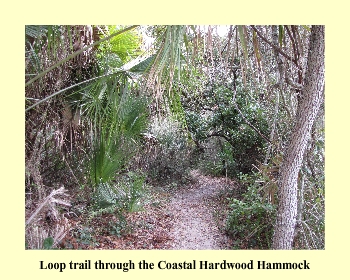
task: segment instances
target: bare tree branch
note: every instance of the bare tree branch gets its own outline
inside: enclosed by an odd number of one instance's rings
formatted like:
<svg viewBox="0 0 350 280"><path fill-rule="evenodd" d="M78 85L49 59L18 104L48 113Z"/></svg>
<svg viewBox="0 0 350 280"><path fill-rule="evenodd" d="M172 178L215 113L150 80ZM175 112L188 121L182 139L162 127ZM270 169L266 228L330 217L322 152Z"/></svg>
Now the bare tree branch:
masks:
<svg viewBox="0 0 350 280"><path fill-rule="evenodd" d="M293 59L280 48L277 46L273 44L263 36L260 32L256 27L252 25L251 28L257 33L259 37L274 49L277 51L287 59L293 62L299 70L302 70L295 59Z"/></svg>

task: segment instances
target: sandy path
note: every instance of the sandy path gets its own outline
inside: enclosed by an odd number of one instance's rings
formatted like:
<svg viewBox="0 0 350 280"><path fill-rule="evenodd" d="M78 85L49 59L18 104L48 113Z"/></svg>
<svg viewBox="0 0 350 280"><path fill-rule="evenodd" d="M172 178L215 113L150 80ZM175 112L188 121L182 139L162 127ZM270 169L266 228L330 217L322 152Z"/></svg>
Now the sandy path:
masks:
<svg viewBox="0 0 350 280"><path fill-rule="evenodd" d="M191 188L177 192L172 199L168 207L168 211L172 214L174 223L171 235L174 242L172 245L172 249L179 250L183 249L194 250L211 250L228 249L228 239L218 228L213 216L213 209L212 204L213 198L224 186L224 182L222 179L218 179L207 177L195 172L194 177L198 178L198 182Z"/></svg>

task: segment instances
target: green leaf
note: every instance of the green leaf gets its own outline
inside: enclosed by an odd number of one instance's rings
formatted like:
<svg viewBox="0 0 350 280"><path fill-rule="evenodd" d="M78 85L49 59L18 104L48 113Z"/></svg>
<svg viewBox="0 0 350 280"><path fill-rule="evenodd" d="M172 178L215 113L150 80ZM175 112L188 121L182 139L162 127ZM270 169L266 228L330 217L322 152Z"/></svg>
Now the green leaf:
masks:
<svg viewBox="0 0 350 280"><path fill-rule="evenodd" d="M65 58L56 63L27 82L26 82L25 86L27 87L28 86L45 75L52 70L72 59L81 53L100 44L105 41L107 41L116 36L133 29L137 27L138 26L134 25L121 30L116 32L104 38L97 41L92 44L85 47L71 54Z"/></svg>
<svg viewBox="0 0 350 280"><path fill-rule="evenodd" d="M51 237L49 237L45 239L43 244L43 248L47 250L52 249L53 243L54 243L54 239Z"/></svg>
<svg viewBox="0 0 350 280"><path fill-rule="evenodd" d="M25 33L26 37L36 38L36 39L41 37L48 33L49 26L43 25L26 25L25 28Z"/></svg>
<svg viewBox="0 0 350 280"><path fill-rule="evenodd" d="M155 57L155 55L152 55L134 66L130 69L129 70L130 72L137 73L143 73L149 70L151 66L154 61Z"/></svg>
<svg viewBox="0 0 350 280"><path fill-rule="evenodd" d="M311 32L311 29L306 25L302 25L303 28L310 32Z"/></svg>
<svg viewBox="0 0 350 280"><path fill-rule="evenodd" d="M117 55L120 61L120 65L117 66L120 67L127 62L141 54L140 53L140 38L134 30L130 30L120 34L114 37L107 41L103 42L99 45L99 51L100 49L99 57L103 57L107 54L111 53ZM106 27L106 37L113 33L120 30L123 27L111 25Z"/></svg>
<svg viewBox="0 0 350 280"><path fill-rule="evenodd" d="M284 35L284 27L283 25L279 25L279 43L281 48L282 46Z"/></svg>

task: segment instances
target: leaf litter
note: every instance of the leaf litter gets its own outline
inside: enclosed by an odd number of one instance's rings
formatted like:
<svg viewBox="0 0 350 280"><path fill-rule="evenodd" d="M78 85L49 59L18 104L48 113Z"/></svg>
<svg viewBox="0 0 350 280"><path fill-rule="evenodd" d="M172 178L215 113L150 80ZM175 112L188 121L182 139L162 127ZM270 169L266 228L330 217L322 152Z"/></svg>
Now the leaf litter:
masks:
<svg viewBox="0 0 350 280"><path fill-rule="evenodd" d="M124 214L125 223L121 225L121 219L114 214L106 214L92 219L88 225L90 232L85 233L82 225L86 223L82 217L71 219L72 229L61 244L61 248L76 249L93 249L102 250L106 249L129 250L151 249L182 250L222 250L232 248L232 240L225 234L224 227L228 209L227 194L234 192L237 183L227 178L220 178L203 175L198 170L190 172L192 179L190 184L170 190L165 189L152 193L152 201L145 204L142 211Z"/></svg>

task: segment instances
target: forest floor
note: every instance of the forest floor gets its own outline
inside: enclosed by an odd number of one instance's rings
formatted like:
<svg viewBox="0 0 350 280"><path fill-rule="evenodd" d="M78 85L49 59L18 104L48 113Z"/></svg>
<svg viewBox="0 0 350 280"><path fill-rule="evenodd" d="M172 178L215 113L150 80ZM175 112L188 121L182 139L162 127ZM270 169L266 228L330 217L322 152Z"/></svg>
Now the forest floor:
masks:
<svg viewBox="0 0 350 280"><path fill-rule="evenodd" d="M152 191L151 198L144 206L142 211L129 213L121 217L108 213L85 222L82 218L71 219L72 229L64 240L62 247L74 249L124 249L131 250L136 249L201 250L208 249L215 250L232 249L232 242L224 231L226 217L229 209L227 197L234 195L236 188L236 183L228 178L221 178L206 176L197 171L191 171L191 183L184 186L161 188Z"/></svg>
<svg viewBox="0 0 350 280"><path fill-rule="evenodd" d="M180 189L174 196L168 206L168 210L173 214L173 223L172 230L170 235L172 240L171 249L187 249L191 250L210 249L230 249L230 239L223 233L225 215L223 215L227 210L224 202L223 204L221 195L228 191L230 186L227 185L228 179L222 178L214 178L200 174L198 171L193 171L191 175L196 179L195 183L188 189ZM234 187L233 182L230 182L233 189Z"/></svg>

